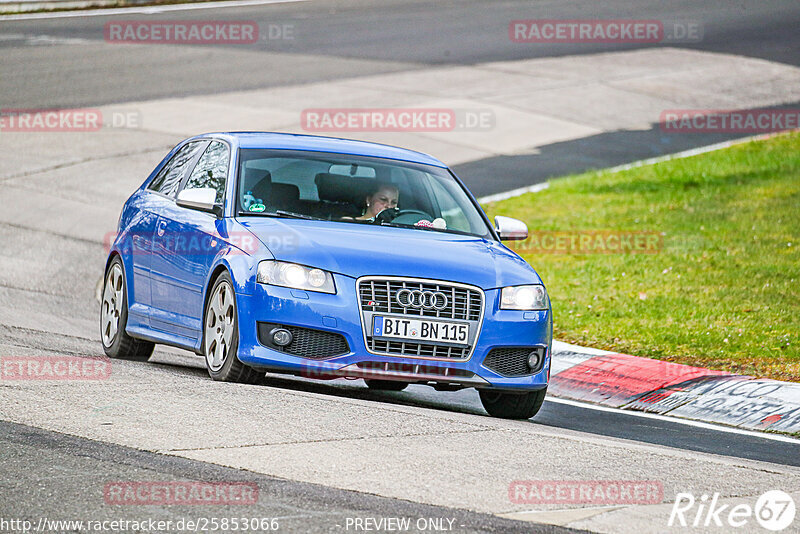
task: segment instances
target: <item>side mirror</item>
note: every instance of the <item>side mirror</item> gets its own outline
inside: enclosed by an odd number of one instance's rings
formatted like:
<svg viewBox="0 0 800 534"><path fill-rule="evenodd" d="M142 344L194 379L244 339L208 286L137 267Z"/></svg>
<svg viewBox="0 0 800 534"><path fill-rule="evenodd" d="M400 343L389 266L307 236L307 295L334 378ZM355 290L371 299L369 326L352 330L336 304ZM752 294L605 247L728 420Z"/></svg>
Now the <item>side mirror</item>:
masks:
<svg viewBox="0 0 800 534"><path fill-rule="evenodd" d="M516 219L504 216L495 216L495 226L501 240L505 241L516 240L525 240L528 236L528 226L523 222Z"/></svg>
<svg viewBox="0 0 800 534"><path fill-rule="evenodd" d="M176 201L177 205L185 208L198 210L214 214L218 217L222 217L222 204L215 204L217 191L213 188L196 188L192 189L185 189L179 192Z"/></svg>

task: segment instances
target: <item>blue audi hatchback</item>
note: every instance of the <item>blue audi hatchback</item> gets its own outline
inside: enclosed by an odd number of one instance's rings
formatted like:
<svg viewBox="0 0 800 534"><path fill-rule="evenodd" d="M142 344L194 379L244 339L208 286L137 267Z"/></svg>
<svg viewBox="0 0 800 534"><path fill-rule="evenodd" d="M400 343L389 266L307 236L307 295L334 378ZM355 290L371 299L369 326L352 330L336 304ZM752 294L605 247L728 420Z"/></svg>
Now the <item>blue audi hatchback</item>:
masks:
<svg viewBox="0 0 800 534"><path fill-rule="evenodd" d="M106 265L100 317L102 345L109 357L147 360L157 342L183 348L203 356L212 379L254 383L269 371L322 379L361 377L371 389L400 391L411 383L431 385L440 391L476 387L487 413L497 417L528 418L537 413L545 397L549 376L552 336L552 315L548 295L537 272L500 241L526 238L527 226L511 218L496 217L493 226L465 186L442 162L419 152L365 142L292 134L241 132L200 135L183 141L171 151L124 204Z"/></svg>

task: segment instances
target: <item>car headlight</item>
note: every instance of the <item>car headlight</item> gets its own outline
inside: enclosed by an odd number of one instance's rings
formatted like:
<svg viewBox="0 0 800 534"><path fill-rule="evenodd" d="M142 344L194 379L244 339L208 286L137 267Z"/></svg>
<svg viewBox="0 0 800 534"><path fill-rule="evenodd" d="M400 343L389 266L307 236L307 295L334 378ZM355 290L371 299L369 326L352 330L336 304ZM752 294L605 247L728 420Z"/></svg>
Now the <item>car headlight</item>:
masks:
<svg viewBox="0 0 800 534"><path fill-rule="evenodd" d="M270 260L266 260L259 262L256 280L260 283L312 291L335 294L336 290L332 274L323 270L292 263Z"/></svg>
<svg viewBox="0 0 800 534"><path fill-rule="evenodd" d="M533 310L545 310L549 309L549 301L547 293L543 285L525 285L521 286L504 287L501 291L501 309L524 310L528 311Z"/></svg>

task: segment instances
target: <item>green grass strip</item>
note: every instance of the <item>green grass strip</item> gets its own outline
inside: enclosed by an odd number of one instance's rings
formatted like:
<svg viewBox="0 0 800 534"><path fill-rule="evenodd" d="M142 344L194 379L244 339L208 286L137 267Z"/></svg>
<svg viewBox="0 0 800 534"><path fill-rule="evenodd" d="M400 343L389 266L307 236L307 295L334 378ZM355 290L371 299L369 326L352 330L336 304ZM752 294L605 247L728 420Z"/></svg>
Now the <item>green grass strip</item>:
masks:
<svg viewBox="0 0 800 534"><path fill-rule="evenodd" d="M533 239L520 243L508 242L541 274L553 304L556 339L619 352L762 377L800 381L800 155L800 133L742 144L705 154L617 172L591 172L552 180L547 190L485 205L488 214L519 218L528 224ZM650 253L632 252L638 231L639 245ZM572 243L581 250L568 250Z"/></svg>

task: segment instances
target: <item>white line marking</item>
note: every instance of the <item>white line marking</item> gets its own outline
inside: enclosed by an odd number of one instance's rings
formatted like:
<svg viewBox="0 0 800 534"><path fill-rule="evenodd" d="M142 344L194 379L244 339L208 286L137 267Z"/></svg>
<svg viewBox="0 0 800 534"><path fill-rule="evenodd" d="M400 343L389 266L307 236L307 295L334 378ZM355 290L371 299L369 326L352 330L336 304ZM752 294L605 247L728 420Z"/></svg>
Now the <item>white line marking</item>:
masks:
<svg viewBox="0 0 800 534"><path fill-rule="evenodd" d="M788 133L789 132L772 132L774 133L760 134L738 139L726 141L714 144L687 150L672 154L641 160L626 164L601 170L603 172L616 173L634 168L658 163L675 159L681 159L718 150L745 143L762 140Z"/></svg>
<svg viewBox="0 0 800 534"><path fill-rule="evenodd" d="M736 145L769 138L790 133L785 131L762 134L727 141L670 154L636 161L626 164L606 169L597 169L593 171L615 173L634 168L672 160L685 158L730 147ZM477 199L480 204L504 200L528 193L535 193L547 189L550 181L546 182L486 196ZM589 170L585 172L593 172Z"/></svg>
<svg viewBox="0 0 800 534"><path fill-rule="evenodd" d="M477 199L479 203L483 204L486 203L501 201L528 193L535 193L546 189L550 186L548 182L545 182L495 194L484 196Z"/></svg>
<svg viewBox="0 0 800 534"><path fill-rule="evenodd" d="M46 35L32 35L24 37L24 44L33 46L42 45L78 45L93 44L97 41L79 38L68 38Z"/></svg>
<svg viewBox="0 0 800 534"><path fill-rule="evenodd" d="M617 352L579 346L553 339L552 353L555 357L560 352L570 352L584 354L592 357L597 356L604 356L614 354L620 354Z"/></svg>
<svg viewBox="0 0 800 534"><path fill-rule="evenodd" d="M599 411L615 413L623 415L627 415L675 423L722 432L737 434L800 445L800 440L795 438L783 435L765 433L708 423L672 416L608 407L577 401L566 399L558 398L548 395L546 401Z"/></svg>
<svg viewBox="0 0 800 534"><path fill-rule="evenodd" d="M214 1L192 4L178 4L155 6L146 6L123 8L80 10L65 12L57 12L22 14L6 15L0 16L0 21L7 20L23 20L46 19L117 15L138 14L152 15L165 12L240 7L273 4L306 2L311 0L224 0L222 1Z"/></svg>
<svg viewBox="0 0 800 534"><path fill-rule="evenodd" d="M625 508L625 506L613 505L601 506L547 510L532 510L495 514L499 517L524 521L561 526L565 526L572 522L586 520L598 515Z"/></svg>

